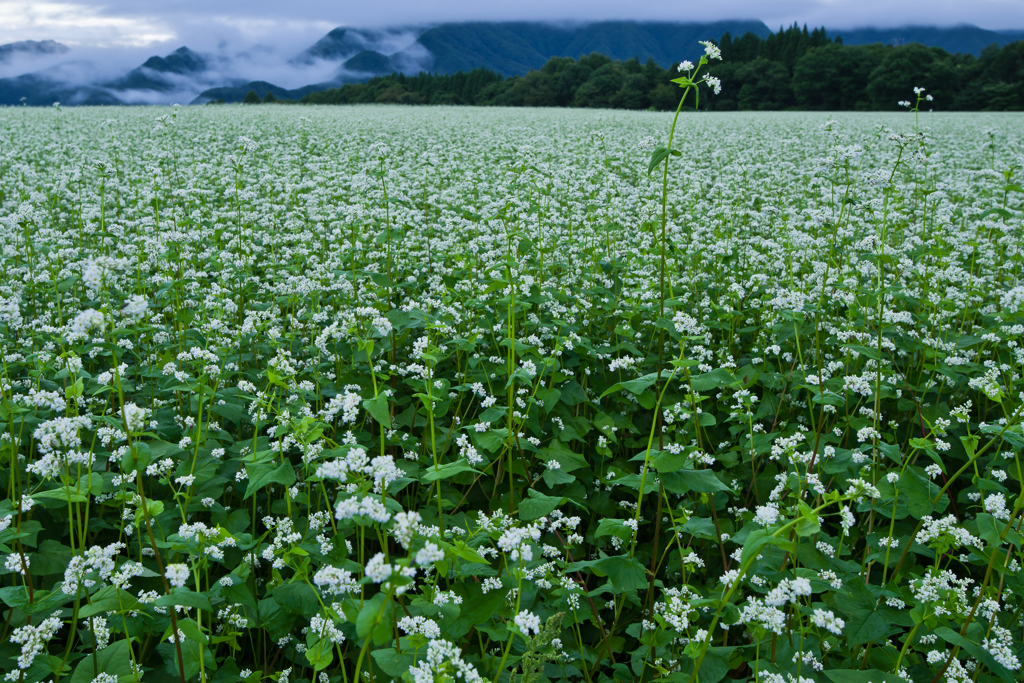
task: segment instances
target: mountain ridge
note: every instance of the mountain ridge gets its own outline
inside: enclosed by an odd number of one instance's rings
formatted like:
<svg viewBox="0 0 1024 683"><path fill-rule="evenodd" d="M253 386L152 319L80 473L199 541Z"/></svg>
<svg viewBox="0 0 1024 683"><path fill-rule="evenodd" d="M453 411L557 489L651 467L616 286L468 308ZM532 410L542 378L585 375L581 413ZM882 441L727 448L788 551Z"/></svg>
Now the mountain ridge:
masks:
<svg viewBox="0 0 1024 683"><path fill-rule="evenodd" d="M652 59L663 67L683 59L693 59L701 52L697 40L719 40L727 32L736 39L749 31L763 39L773 32L757 19L708 22L605 21L562 24L542 22L452 22L429 26L370 29L336 27L286 62L297 68L320 64L334 69L331 76L298 88L283 88L264 79L250 80L226 76L225 58L202 54L183 46L164 56L154 55L119 77L93 82L74 75L88 73L87 68L64 68L66 63L0 80L0 104L15 104L46 105L58 100L66 104L101 104L167 101L184 93L193 104L218 100L241 101L250 89L262 96L271 91L279 99L296 99L309 93L396 72L414 74L422 71L444 74L483 68L508 76L522 76L543 66L552 57L581 57L596 51L615 60ZM950 27L908 26L892 29L863 28L827 32L849 46L878 42L894 45L917 42L955 52L978 54L989 44L1004 44L1024 38L1024 31L993 31L969 25ZM14 55L63 55L70 49L54 41L21 41L0 46L0 64Z"/></svg>
<svg viewBox="0 0 1024 683"><path fill-rule="evenodd" d="M68 52L69 48L61 43L51 40L36 41L32 40L24 40L0 45L0 63L3 63L15 56L19 54L38 55L45 55L64 54Z"/></svg>

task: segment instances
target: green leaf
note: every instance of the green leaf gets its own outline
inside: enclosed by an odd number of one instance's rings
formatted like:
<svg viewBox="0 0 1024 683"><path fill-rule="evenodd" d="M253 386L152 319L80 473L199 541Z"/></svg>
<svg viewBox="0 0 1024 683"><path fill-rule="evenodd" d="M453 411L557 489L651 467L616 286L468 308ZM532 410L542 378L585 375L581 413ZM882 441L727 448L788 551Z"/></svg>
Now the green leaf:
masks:
<svg viewBox="0 0 1024 683"><path fill-rule="evenodd" d="M690 377L689 382L690 386L694 392L701 392L723 387L727 386L736 381L734 376L727 370L723 368L719 368L710 372L697 375Z"/></svg>
<svg viewBox="0 0 1024 683"><path fill-rule="evenodd" d="M474 549L466 545L465 541L457 541L452 544L442 541L438 542L440 548L445 551L470 562L489 565L489 562Z"/></svg>
<svg viewBox="0 0 1024 683"><path fill-rule="evenodd" d="M859 613L849 618L844 628L844 634L848 637L850 646L854 647L871 642L879 641L885 637L890 627L890 622L880 611L873 611L866 613Z"/></svg>
<svg viewBox="0 0 1024 683"><path fill-rule="evenodd" d="M732 490L718 478L712 470L690 470L685 469L672 472L668 472L662 475L662 480L666 489L674 493L683 494L692 491L700 493L731 492Z"/></svg>
<svg viewBox="0 0 1024 683"><path fill-rule="evenodd" d="M601 398L624 389L635 395L640 395L647 389L654 384L657 378L657 373L652 373L643 377L619 383L613 385L601 394Z"/></svg>
<svg viewBox="0 0 1024 683"><path fill-rule="evenodd" d="M771 535L768 530L762 529L754 529L747 537L743 544L743 548L741 558L741 566L745 565L750 558L755 557L759 554L762 548L767 545L773 545L778 546L784 550L789 552L793 552L795 548L794 544L786 538Z"/></svg>
<svg viewBox="0 0 1024 683"><path fill-rule="evenodd" d="M384 394L381 394L372 399L365 399L362 403L363 408L380 424L387 429L392 429L391 418L387 398Z"/></svg>
<svg viewBox="0 0 1024 683"><path fill-rule="evenodd" d="M378 593L372 598L365 601L356 618L356 630L358 637L365 638L373 632L379 623L390 624L391 620L390 614L393 613L393 601L388 598L385 593ZM388 603L385 608L385 599Z"/></svg>
<svg viewBox="0 0 1024 683"><path fill-rule="evenodd" d="M155 605L163 607L177 605L194 608L210 612L212 609L209 599L202 593L196 593L186 588L175 588L172 593L162 596L156 600Z"/></svg>
<svg viewBox="0 0 1024 683"><path fill-rule="evenodd" d="M735 648L731 647L714 646L708 648L699 671L699 679L700 683L717 683L725 678L730 668L729 665L730 656Z"/></svg>
<svg viewBox="0 0 1024 683"><path fill-rule="evenodd" d="M899 478L898 485L898 495L905 503L910 514L915 518L921 520L924 516L931 515L934 510L932 503L932 496L937 494L939 489L932 492L930 482L921 478L913 468L908 467Z"/></svg>
<svg viewBox="0 0 1024 683"><path fill-rule="evenodd" d="M811 536L819 533L821 529L818 517L804 501L800 500L798 504L800 515L796 525L796 534L803 537Z"/></svg>
<svg viewBox="0 0 1024 683"><path fill-rule="evenodd" d="M648 173L650 175L656 167L664 161L669 155L669 149L662 147L658 147L653 151L649 162Z"/></svg>
<svg viewBox="0 0 1024 683"><path fill-rule="evenodd" d="M550 443L549 447L541 450L541 459L545 462L552 460L559 462L561 471L571 472L582 467L587 467L587 462L583 456L572 451L562 441L555 440Z"/></svg>
<svg viewBox="0 0 1024 683"><path fill-rule="evenodd" d="M976 518L978 527L979 536L987 543L991 546L997 548L1003 543L1002 535L1005 525L997 521L992 515L985 513L979 513ZM1006 540L1010 541L1019 546L1020 537L1012 527L1008 531Z"/></svg>
<svg viewBox="0 0 1024 683"><path fill-rule="evenodd" d="M134 446L134 453L132 449L127 450L121 459L121 466L123 471L128 472L136 471L144 473L152 458L151 448L144 442L135 441Z"/></svg>
<svg viewBox="0 0 1024 683"><path fill-rule="evenodd" d="M466 472L480 474L482 473L469 465L465 458L461 458L455 462L442 465L437 468L431 468L425 471L421 476L421 481L425 483L432 483L436 481L446 479Z"/></svg>
<svg viewBox="0 0 1024 683"><path fill-rule="evenodd" d="M211 649L207 647L201 648L200 643L189 639L181 641L182 663L187 681L198 678L200 671L200 656L207 673L213 671L216 667ZM179 674L179 663L175 646L173 642L164 642L156 647L164 662L164 671L178 681ZM128 683L133 679L129 679L124 683Z"/></svg>
<svg viewBox="0 0 1024 683"><path fill-rule="evenodd" d="M130 646L128 640L117 640L96 653L96 661L94 662L92 656L87 656L78 663L70 679L70 683L91 683L100 673L106 673L112 676L121 676L132 677Z"/></svg>
<svg viewBox="0 0 1024 683"><path fill-rule="evenodd" d="M307 638L307 648L305 655L307 659L313 667L315 673L324 669L332 663L334 656L334 645L329 638L315 638L311 645L309 641L314 635L311 631Z"/></svg>
<svg viewBox="0 0 1024 683"><path fill-rule="evenodd" d="M894 674L888 673L873 669L863 670L842 670L828 669L823 673L834 683L906 683L903 679Z"/></svg>
<svg viewBox="0 0 1024 683"><path fill-rule="evenodd" d="M614 536L624 541L630 541L633 535L633 530L625 525L625 520L606 518L601 520L600 524L594 534L595 538L606 536Z"/></svg>
<svg viewBox="0 0 1024 683"><path fill-rule="evenodd" d="M70 547L66 546L55 540L48 539L42 541L37 552L30 555L30 573L34 575L63 574L70 563L73 553ZM38 601L38 588L36 597Z"/></svg>
<svg viewBox="0 0 1024 683"><path fill-rule="evenodd" d="M178 627L189 641L205 644L208 644L209 639L205 631L198 626L195 622L188 618L181 618L179 617L177 621Z"/></svg>
<svg viewBox="0 0 1024 683"><path fill-rule="evenodd" d="M682 530L698 538L717 541L719 537L716 531L713 520L709 518L692 517L683 525Z"/></svg>
<svg viewBox="0 0 1024 683"><path fill-rule="evenodd" d="M531 488L529 494L529 498L522 500L519 504L518 510L520 519L524 521L532 521L548 515L565 500L564 498L544 495Z"/></svg>
<svg viewBox="0 0 1024 683"><path fill-rule="evenodd" d="M671 473L682 469L688 465L691 460L690 453L685 452L673 453L668 451L651 449L650 454L650 466L661 474ZM639 460L645 460L647 451L643 451L635 458Z"/></svg>
<svg viewBox="0 0 1024 683"><path fill-rule="evenodd" d="M616 592L620 593L632 590L639 590L648 586L648 582L645 569L638 561L627 556L614 556L603 558L595 562L594 566L608 576L609 581Z"/></svg>
<svg viewBox="0 0 1024 683"><path fill-rule="evenodd" d="M240 424L242 418L245 413L243 405L234 403L226 402L223 404L214 403L210 408L213 413L223 418L236 425Z"/></svg>
<svg viewBox="0 0 1024 683"><path fill-rule="evenodd" d="M319 601L316 594L310 586L300 580L281 585L273 589L272 596L275 602L288 612L310 615L316 613L319 609Z"/></svg>
<svg viewBox="0 0 1024 683"><path fill-rule="evenodd" d="M9 606L14 607L21 607L28 604L29 598L27 588L23 586L17 585L0 588L0 599Z"/></svg>
<svg viewBox="0 0 1024 683"><path fill-rule="evenodd" d="M567 473L559 469L555 469L545 468L542 477L545 483L551 488L572 483L576 480L575 476Z"/></svg>
<svg viewBox="0 0 1024 683"><path fill-rule="evenodd" d="M81 503L89 501L89 495L99 495L102 490L103 480L97 473L93 473L91 477L83 477L73 486L61 486L55 489L34 493L30 496L35 500L53 500L66 503L68 501ZM89 480L91 478L91 486Z"/></svg>
<svg viewBox="0 0 1024 683"><path fill-rule="evenodd" d="M880 360L879 352L877 348L868 347L857 345L843 345L843 348L853 351L861 355L874 360Z"/></svg>
<svg viewBox="0 0 1024 683"><path fill-rule="evenodd" d="M264 462L246 462L245 467L248 478L248 483L244 499L248 499L265 486L276 483L286 487L296 483L296 474L290 462L284 462L276 466L273 461Z"/></svg>
<svg viewBox="0 0 1024 683"><path fill-rule="evenodd" d="M400 654L393 648L375 649L372 653L375 664L381 668L386 674L394 679L398 679L414 664L414 657L410 654L404 652Z"/></svg>
<svg viewBox="0 0 1024 683"><path fill-rule="evenodd" d="M978 220L981 220L991 215L997 215L1005 219L1009 219L1013 217L1013 214L1006 210L1000 207L996 207L987 210L978 216Z"/></svg>
<svg viewBox="0 0 1024 683"><path fill-rule="evenodd" d="M84 618L108 612L124 612L138 609L141 605L137 599L128 592L113 586L107 586L96 593L91 597L88 605L83 605L79 611L79 617Z"/></svg>
<svg viewBox="0 0 1024 683"><path fill-rule="evenodd" d="M891 623L877 607L878 600L862 581L845 582L843 589L834 595L838 608L848 615L844 629L844 633L848 638L851 647L877 641L888 634Z"/></svg>

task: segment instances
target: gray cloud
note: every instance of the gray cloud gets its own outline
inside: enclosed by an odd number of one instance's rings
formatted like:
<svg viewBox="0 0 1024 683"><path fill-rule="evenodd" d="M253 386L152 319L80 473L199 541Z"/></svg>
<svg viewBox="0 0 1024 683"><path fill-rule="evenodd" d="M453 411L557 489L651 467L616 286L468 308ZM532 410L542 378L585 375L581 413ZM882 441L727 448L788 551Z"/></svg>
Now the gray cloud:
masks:
<svg viewBox="0 0 1024 683"><path fill-rule="evenodd" d="M172 3L140 3L136 0L0 0L0 42L29 39L49 39L98 47L187 44L197 49L213 49L219 42L268 42L278 47L300 48L335 26L379 27L424 24L450 21L507 20L590 21L612 19L699 21L721 19L761 19L772 28L797 22L834 29L867 26L888 27L911 24L942 25L969 23L990 29L1024 29L1024 0L782 0L768 3L761 0L723 0L698 5L661 0L513 0L426 2L419 0L381 0L374 2L325 3L321 0L177 0Z"/></svg>

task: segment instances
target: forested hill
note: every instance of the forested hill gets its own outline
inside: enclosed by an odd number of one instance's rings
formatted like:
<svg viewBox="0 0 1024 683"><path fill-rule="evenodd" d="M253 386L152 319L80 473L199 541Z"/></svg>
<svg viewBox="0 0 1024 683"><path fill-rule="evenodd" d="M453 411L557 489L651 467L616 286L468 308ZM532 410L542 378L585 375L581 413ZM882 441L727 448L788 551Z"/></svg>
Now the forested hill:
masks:
<svg viewBox="0 0 1024 683"><path fill-rule="evenodd" d="M521 22L459 23L445 24L426 31L416 42L428 50L433 60L430 72L448 74L484 67L507 76L522 75L539 68L552 56L582 57L597 52L618 61L637 57L641 62L651 58L657 63L665 65L699 54L698 40L716 40L725 33L736 35L748 33L764 38L772 33L761 21L725 21L706 23L683 23L610 21L569 26Z"/></svg>
<svg viewBox="0 0 1024 683"><path fill-rule="evenodd" d="M882 29L876 28L865 28L830 31L832 35L842 39L843 44L858 45L880 43L895 46L917 43L929 46L940 47L951 53L968 53L979 57L982 50L993 44L1001 46L1024 38L1024 31L1014 30L993 31L970 25L962 25L951 27L915 26Z"/></svg>
<svg viewBox="0 0 1024 683"><path fill-rule="evenodd" d="M900 100L911 99L914 87L924 87L936 99L929 105L940 110L1024 110L1024 41L986 47L978 57L915 43L897 46L843 44L841 36L834 40L822 29L809 30L795 26L763 37L751 32L735 38L727 32L721 39L723 62L710 65L710 72L722 79L722 94L700 97L701 108L716 110L773 110L796 109L854 110L894 110ZM668 110L678 103L678 89L668 81L675 74L675 63L664 70L654 58L618 60L596 52L582 58L557 57L523 76L505 77L487 68L449 74L390 75L307 95L302 102L335 104L354 103L455 104L515 106L554 106Z"/></svg>

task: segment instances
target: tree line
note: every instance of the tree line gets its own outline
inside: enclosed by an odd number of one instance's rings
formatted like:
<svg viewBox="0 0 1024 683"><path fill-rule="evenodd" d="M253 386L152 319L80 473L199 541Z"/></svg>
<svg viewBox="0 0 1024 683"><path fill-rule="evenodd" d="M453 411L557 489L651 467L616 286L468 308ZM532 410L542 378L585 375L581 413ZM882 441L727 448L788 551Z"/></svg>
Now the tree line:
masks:
<svg viewBox="0 0 1024 683"><path fill-rule="evenodd" d="M914 86L924 87L934 98L934 106L946 110L1024 110L1024 41L986 48L979 57L916 44L889 46L880 44L848 46L826 35L825 28L809 30L795 25L763 38L751 33L735 38L725 33L720 42L724 61L710 65L710 73L722 79L722 94L699 98L702 110L895 110L898 101L911 99ZM677 63L665 70L651 59L642 65L638 59L617 62L602 54L594 53L580 58L552 57L543 67L524 76L505 77L483 67L466 73L405 75L397 73L306 95L299 101L314 104L382 103L605 108L671 110L678 104L679 89L668 81L675 76Z"/></svg>

